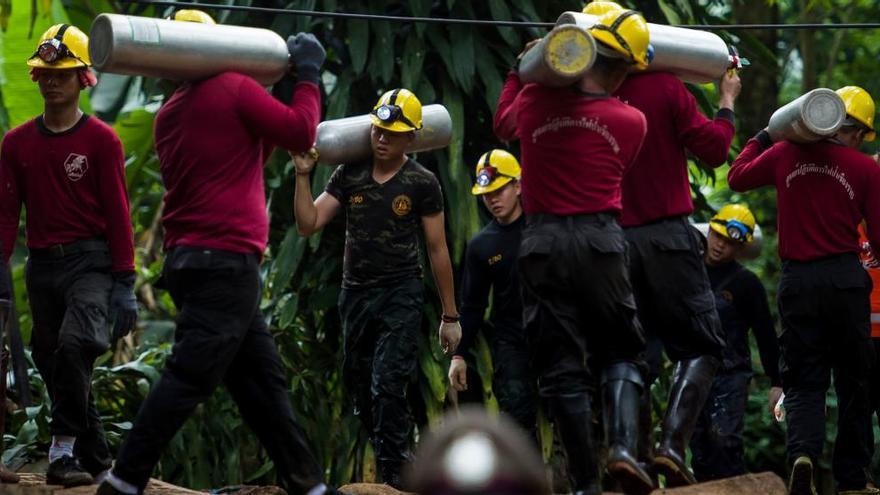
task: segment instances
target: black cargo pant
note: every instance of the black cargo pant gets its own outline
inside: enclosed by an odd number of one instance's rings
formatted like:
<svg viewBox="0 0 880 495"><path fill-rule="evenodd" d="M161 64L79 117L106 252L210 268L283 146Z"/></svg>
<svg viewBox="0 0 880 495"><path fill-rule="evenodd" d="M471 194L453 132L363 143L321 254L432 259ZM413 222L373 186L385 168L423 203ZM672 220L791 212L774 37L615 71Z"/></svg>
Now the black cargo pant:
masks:
<svg viewBox="0 0 880 495"><path fill-rule="evenodd" d="M525 330L534 354L534 368L537 375L540 396L548 398L595 391L602 368L614 362L633 362L643 368L644 337L636 316L636 309L627 268L627 248L623 232L614 214L600 213L588 215L561 217L546 215L529 215L522 236L518 262L523 297Z"/></svg>
<svg viewBox="0 0 880 495"><path fill-rule="evenodd" d="M694 473L697 480L706 481L736 476L746 473L743 436L744 419L748 397L748 387L753 373L746 371L721 371L716 375L704 407L700 415L690 443Z"/></svg>
<svg viewBox="0 0 880 495"><path fill-rule="evenodd" d="M261 283L258 256L208 249L177 247L167 255L163 272L164 283L179 311L174 345L161 376L140 408L132 429L122 445L113 474L143 489L166 446L198 405L208 399L219 384L224 384L237 405L244 420L255 433L273 461L280 482L290 494L303 494L322 481L323 474L295 417L289 398L285 369L272 336L259 309Z"/></svg>
<svg viewBox="0 0 880 495"><path fill-rule="evenodd" d="M355 411L371 439L380 468L399 474L400 466L411 459L409 447L412 422L406 396L408 386L414 380L418 361L418 334L421 324L423 301L423 283L421 279L412 278L387 286L355 289L346 287L339 295L340 316L343 323L344 343L343 377L348 391L353 395Z"/></svg>
<svg viewBox="0 0 880 495"><path fill-rule="evenodd" d="M493 391L497 399L501 411L509 416L528 432L532 433L536 432L537 398L536 381L530 365L531 353L526 344L522 342L512 342L495 337L490 343L490 349L494 369L493 378Z"/></svg>
<svg viewBox="0 0 880 495"><path fill-rule="evenodd" d="M865 488L873 444L869 390L869 383L876 359L870 336L870 307L869 296L872 285L869 275L862 267L856 254L844 254L808 262L784 261L779 284L778 301L783 330L779 339L783 360L782 375L788 428L787 451L790 462L801 456L808 456L815 461L821 456L825 441L826 421L825 413L826 393L831 384L832 370L838 401L838 427L832 462L832 467L839 491Z"/></svg>
<svg viewBox="0 0 880 495"><path fill-rule="evenodd" d="M714 297L703 260L703 245L699 233L689 225L686 217L675 217L640 226L624 229L630 249L630 272L639 318L648 340L649 384L656 378L659 372L662 347L673 362L709 355L721 359L721 352L725 344L721 322L716 311Z"/></svg>
<svg viewBox="0 0 880 495"><path fill-rule="evenodd" d="M74 453L85 469L94 475L109 468L112 460L105 437L104 429L91 392L91 377L95 359L109 349L110 330L107 318L110 292L112 287L111 260L108 248L103 241L86 240L52 249L31 251L26 267L26 282L33 321L31 344L33 359L46 385L51 403L51 434L76 437Z"/></svg>

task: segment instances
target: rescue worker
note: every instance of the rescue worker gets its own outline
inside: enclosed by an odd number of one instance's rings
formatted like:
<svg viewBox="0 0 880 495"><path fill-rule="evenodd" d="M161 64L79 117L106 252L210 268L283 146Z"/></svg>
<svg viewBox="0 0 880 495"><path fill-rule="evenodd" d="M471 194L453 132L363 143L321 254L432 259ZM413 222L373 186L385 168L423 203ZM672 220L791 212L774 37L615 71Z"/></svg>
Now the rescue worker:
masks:
<svg viewBox="0 0 880 495"><path fill-rule="evenodd" d="M688 150L709 165L718 166L725 162L734 132L734 102L740 90L740 82L736 73L729 73L720 83L720 110L711 121L698 111L695 99L680 80L669 72L633 72L614 94L622 101L642 111L647 119L649 131L640 153L622 183L623 206L620 223L624 228L629 245L630 271L639 317L648 340L648 375L645 380L649 391L659 372L662 346L675 366L658 455L653 457L650 393L642 395L639 456L645 467L665 476L667 487L694 483L695 479L686 466L685 451L719 363L724 342L709 283L703 264L698 234L689 226L688 217L693 211L686 154ZM622 8L614 2L601 1L587 4L583 12L596 15Z"/></svg>
<svg viewBox="0 0 880 495"><path fill-rule="evenodd" d="M700 414L695 431L690 443L695 477L700 482L746 474L746 470L742 432L752 370L748 331L753 330L757 342L764 371L769 378L771 386L768 396L768 410L772 412L782 393L779 371L779 355L774 324L763 285L755 274L735 260L755 237L755 217L746 205L730 204L722 207L711 220L705 259L706 267L727 342L722 354L722 364L715 377L705 406Z"/></svg>
<svg viewBox="0 0 880 495"><path fill-rule="evenodd" d="M68 486L91 484L111 466L111 458L100 418L91 393L91 376L95 359L109 349L112 342L134 329L137 317L132 229L125 183L124 154L120 140L110 127L79 109L80 91L97 83L89 68L88 37L74 25L56 24L44 32L33 55L27 61L32 79L37 83L44 102L44 113L6 133L0 153L0 183L4 189L0 201L0 233L6 263L12 252L18 232L20 209L25 204L28 253L26 281L33 321L32 346L34 361L47 387L51 404L51 442L46 482Z"/></svg>
<svg viewBox="0 0 880 495"><path fill-rule="evenodd" d="M471 193L480 197L494 219L471 239L466 251L461 290L461 315L462 339L451 361L448 374L451 385L457 391L467 390L468 357L472 359L470 351L483 322L491 290L492 296L492 311L486 332L493 364L493 390L502 412L506 413L528 432L536 434L536 384L529 365L530 355L522 324L522 305L517 273L515 267L524 220L520 199L521 187L520 182L521 170L517 159L506 150L494 149L482 155L476 167L476 180Z"/></svg>
<svg viewBox="0 0 880 495"><path fill-rule="evenodd" d="M870 337L870 278L860 264L858 225L864 218L868 239L873 246L880 242L880 168L871 158L856 151L863 141L874 139L874 101L864 89L850 85L837 91L845 102L847 117L843 126L832 138L813 143L772 142L766 128L750 139L731 167L727 180L732 190L743 192L764 186L774 186L777 190L779 255L783 263L778 293L782 331L779 340L783 361L782 375L788 429L787 454L793 465L788 487L791 495L814 494L813 464L822 453L825 441L825 399L832 371L840 409L832 465L839 492L866 493L866 471L871 461L872 441L869 399L869 374L876 360Z"/></svg>
<svg viewBox="0 0 880 495"><path fill-rule="evenodd" d="M412 459L409 447L412 424L406 397L407 386L415 376L418 362L418 337L424 301L419 242L420 230L424 233L426 248L443 309L439 334L441 348L453 353L462 335L454 297L452 268L445 240L443 198L439 183L434 174L406 155L405 150L422 126L422 105L414 93L406 89L395 89L382 94L371 113L372 125L370 132L372 156L364 161L340 165L334 172L322 194L313 201L309 175L315 163L315 155L307 153L293 154L296 170L294 213L298 231L306 237L320 230L342 210L346 215L346 234L342 289L338 300L344 335L343 377L347 388L354 396L355 411L372 441L379 472L384 483L400 489L402 468Z"/></svg>
<svg viewBox="0 0 880 495"><path fill-rule="evenodd" d="M518 267L523 296L525 330L534 354L540 396L547 399L566 452L574 493L596 494L601 492L598 449L592 429L592 399L601 383L608 450L606 470L630 493L646 493L652 489L652 479L636 461L639 397L644 387L641 357L646 344L638 320L627 268L626 241L618 220L621 208L621 181L640 150L647 129L644 114L611 96L632 68L644 69L648 62L649 35L646 22L638 12L621 10L604 13L590 30L599 47L595 66L574 86L558 88L522 83L516 70L508 75L497 105L495 133L502 140L520 139L522 154L522 199L526 220L519 252Z"/></svg>
<svg viewBox="0 0 880 495"><path fill-rule="evenodd" d="M317 495L336 492L322 483L323 474L294 415L290 400L285 368L259 307L261 296L260 262L269 236L262 168L272 145L295 151L307 150L314 141L320 114L319 73L326 51L312 34L300 33L286 40L298 79L291 103L286 105L271 97L257 81L240 73L226 72L206 79L183 83L156 114L155 141L166 192L163 219L166 257L161 280L178 309L175 344L160 377L142 405L107 481L100 486L98 495L142 493L164 449L198 405L209 398L220 383L226 386L242 415L272 459L280 483L289 493Z"/></svg>

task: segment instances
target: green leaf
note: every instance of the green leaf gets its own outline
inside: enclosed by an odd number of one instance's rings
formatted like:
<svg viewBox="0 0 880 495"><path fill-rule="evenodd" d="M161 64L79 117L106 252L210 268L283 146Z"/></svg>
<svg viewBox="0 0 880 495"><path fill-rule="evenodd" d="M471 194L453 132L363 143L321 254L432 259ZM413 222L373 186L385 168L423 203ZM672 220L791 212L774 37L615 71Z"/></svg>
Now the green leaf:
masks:
<svg viewBox="0 0 880 495"><path fill-rule="evenodd" d="M295 227L290 227L285 235L277 256L273 263L272 270L273 271L271 289L273 293L280 294L288 285L299 263L304 251L306 243L305 239L298 234Z"/></svg>
<svg viewBox="0 0 880 495"><path fill-rule="evenodd" d="M507 2L503 0L488 0L491 15L494 20L500 20L507 21L512 20L511 12ZM513 28L509 27L500 27L496 28L501 36L509 46L515 49L519 49L523 46L519 36Z"/></svg>
<svg viewBox="0 0 880 495"><path fill-rule="evenodd" d="M420 36L413 32L408 35L405 45L406 47L401 57L401 82L403 87L408 88L416 88L418 81L424 78L422 71L426 53L426 48Z"/></svg>
<svg viewBox="0 0 880 495"><path fill-rule="evenodd" d="M484 43L478 43L474 47L475 51L477 74L485 89L484 94L486 103L488 108L495 108L503 85L504 74L498 71L493 56Z"/></svg>
<svg viewBox="0 0 880 495"><path fill-rule="evenodd" d="M362 73L366 63L369 50L369 24L363 20L351 20L347 22L349 38L348 43L348 48L351 59L351 68L357 76Z"/></svg>
<svg viewBox="0 0 880 495"><path fill-rule="evenodd" d="M371 75L374 80L380 81L384 86L390 82L393 75L395 63L394 52L393 36L390 23L386 22L373 22L374 48L374 54L370 65L373 69Z"/></svg>
<svg viewBox="0 0 880 495"><path fill-rule="evenodd" d="M470 27L454 25L449 28L452 41L451 48L451 65L452 69L451 73L461 89L468 95L472 91L475 64L474 57L474 32Z"/></svg>
<svg viewBox="0 0 880 495"><path fill-rule="evenodd" d="M669 24L682 24L681 19L677 12L664 0L657 0L658 5L666 18Z"/></svg>

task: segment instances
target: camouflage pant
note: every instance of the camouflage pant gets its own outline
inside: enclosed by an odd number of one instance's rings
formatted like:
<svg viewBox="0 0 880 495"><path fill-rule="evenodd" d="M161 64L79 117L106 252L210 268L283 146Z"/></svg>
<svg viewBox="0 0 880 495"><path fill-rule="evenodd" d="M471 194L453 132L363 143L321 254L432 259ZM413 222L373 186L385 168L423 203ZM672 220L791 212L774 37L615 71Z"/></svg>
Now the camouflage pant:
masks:
<svg viewBox="0 0 880 495"><path fill-rule="evenodd" d="M422 316L423 288L422 279L409 279L394 285L362 289L342 289L339 299L340 315L343 323L344 341L343 377L347 388L354 398L355 413L362 421L372 440L377 461L381 464L399 464L409 459L409 440L412 424L405 392L415 375L418 359L418 333Z"/></svg>

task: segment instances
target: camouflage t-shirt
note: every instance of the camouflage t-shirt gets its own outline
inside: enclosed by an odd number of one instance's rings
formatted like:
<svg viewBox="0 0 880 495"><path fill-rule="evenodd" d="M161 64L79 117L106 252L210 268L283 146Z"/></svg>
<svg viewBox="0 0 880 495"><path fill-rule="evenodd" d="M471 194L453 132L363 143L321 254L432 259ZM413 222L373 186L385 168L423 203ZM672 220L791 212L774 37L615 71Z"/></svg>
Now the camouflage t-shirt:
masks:
<svg viewBox="0 0 880 495"><path fill-rule="evenodd" d="M346 213L346 234L343 282L343 288L360 288L380 286L409 278L423 276L420 260L419 238L422 217L443 212L443 197L439 183L434 174L410 158L395 175L383 184L377 183L372 176L372 161L340 165L335 171L326 187L326 192L335 197L344 206Z"/></svg>

